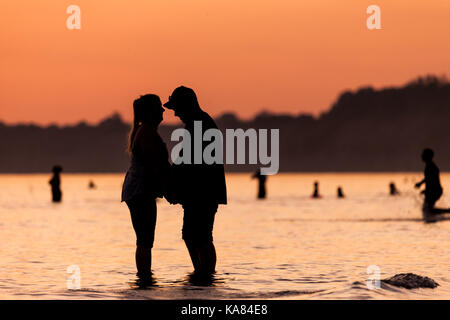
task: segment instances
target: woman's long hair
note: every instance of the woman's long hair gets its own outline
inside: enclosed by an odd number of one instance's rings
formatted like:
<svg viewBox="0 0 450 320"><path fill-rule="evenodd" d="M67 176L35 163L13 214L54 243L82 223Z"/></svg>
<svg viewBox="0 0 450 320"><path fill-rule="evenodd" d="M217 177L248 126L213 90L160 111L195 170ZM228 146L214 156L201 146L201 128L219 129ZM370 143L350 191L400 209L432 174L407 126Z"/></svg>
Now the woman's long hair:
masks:
<svg viewBox="0 0 450 320"><path fill-rule="evenodd" d="M133 113L134 115L128 141L128 147L127 149L130 154L132 151L134 141L137 131L144 121L148 119L149 114L151 114L152 108L161 104L159 96L152 94L146 94L137 99L133 103Z"/></svg>

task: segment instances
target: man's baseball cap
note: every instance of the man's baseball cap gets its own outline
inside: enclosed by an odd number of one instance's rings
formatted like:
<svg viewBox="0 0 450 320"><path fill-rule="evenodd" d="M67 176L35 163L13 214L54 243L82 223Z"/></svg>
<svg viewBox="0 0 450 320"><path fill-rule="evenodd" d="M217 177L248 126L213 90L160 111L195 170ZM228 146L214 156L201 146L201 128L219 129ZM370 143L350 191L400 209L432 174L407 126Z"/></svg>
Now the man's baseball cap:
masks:
<svg viewBox="0 0 450 320"><path fill-rule="evenodd" d="M177 104L180 103L188 101L197 101L197 98L195 92L190 88L188 88L184 86L180 86L175 89L169 97L168 102L166 102L163 106L169 109L175 109Z"/></svg>

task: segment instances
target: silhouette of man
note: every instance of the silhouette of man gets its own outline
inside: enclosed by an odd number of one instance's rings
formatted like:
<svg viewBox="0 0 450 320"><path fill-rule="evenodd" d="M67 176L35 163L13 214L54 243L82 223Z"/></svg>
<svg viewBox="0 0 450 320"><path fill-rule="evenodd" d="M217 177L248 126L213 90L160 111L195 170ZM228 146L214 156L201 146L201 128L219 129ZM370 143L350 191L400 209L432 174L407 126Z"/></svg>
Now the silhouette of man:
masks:
<svg viewBox="0 0 450 320"><path fill-rule="evenodd" d="M266 198L266 179L267 179L266 175L262 175L260 169L258 169L252 177L258 179L258 194L257 198L259 199L263 199Z"/></svg>
<svg viewBox="0 0 450 320"><path fill-rule="evenodd" d="M172 172L175 181L172 192L175 198L169 202L174 203L181 203L184 210L182 236L190 255L196 274L211 274L215 272L216 260L216 254L212 234L215 217L219 204L227 204L227 197L225 177L223 164L199 164L194 164L194 143L191 143L190 163L174 164ZM190 134L192 142L194 139L194 121L201 121L203 133L209 129L217 129L215 122L209 115L200 108L195 92L189 88L182 86L175 89L170 97L168 102L164 104L165 107L174 110L176 116L185 124L185 128ZM202 153L207 144L202 141Z"/></svg>
<svg viewBox="0 0 450 320"><path fill-rule="evenodd" d="M442 187L440 183L440 174L439 169L433 161L434 153L432 149L427 148L423 150L422 159L426 164L424 172L425 177L421 182L416 183L415 187L418 188L425 182L425 190L421 192L425 194L424 208L429 209L433 209L435 204L439 199L442 195L443 191Z"/></svg>
<svg viewBox="0 0 450 320"><path fill-rule="evenodd" d="M310 197L315 198L320 198L318 187L319 183L317 181L315 182L314 183L314 188L313 195Z"/></svg>
<svg viewBox="0 0 450 320"><path fill-rule="evenodd" d="M62 194L60 187L60 183L61 179L60 178L60 174L62 171L62 167L58 165L55 165L52 169L53 175L49 183L51 185L52 197L52 201L55 202L61 202Z"/></svg>

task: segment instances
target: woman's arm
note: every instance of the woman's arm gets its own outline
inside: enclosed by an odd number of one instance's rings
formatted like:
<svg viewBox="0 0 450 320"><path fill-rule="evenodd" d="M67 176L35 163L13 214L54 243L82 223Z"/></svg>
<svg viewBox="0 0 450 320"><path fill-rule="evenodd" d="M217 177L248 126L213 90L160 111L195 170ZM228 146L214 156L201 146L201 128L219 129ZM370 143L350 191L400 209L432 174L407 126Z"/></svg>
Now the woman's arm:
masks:
<svg viewBox="0 0 450 320"><path fill-rule="evenodd" d="M160 142L160 138L158 134L155 129L145 125L143 125L140 129L136 136L137 144L138 142L139 149L145 160L145 164L150 171L156 173L165 169L165 164L162 160L164 153L167 155L167 151L161 148ZM168 164L167 157L166 160Z"/></svg>

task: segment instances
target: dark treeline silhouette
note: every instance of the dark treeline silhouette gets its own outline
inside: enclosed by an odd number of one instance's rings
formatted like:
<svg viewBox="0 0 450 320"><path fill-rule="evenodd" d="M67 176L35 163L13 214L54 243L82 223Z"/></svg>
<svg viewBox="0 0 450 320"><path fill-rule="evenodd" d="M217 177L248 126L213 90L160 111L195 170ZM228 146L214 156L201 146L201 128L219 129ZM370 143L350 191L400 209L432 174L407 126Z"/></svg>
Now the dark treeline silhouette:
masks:
<svg viewBox="0 0 450 320"><path fill-rule="evenodd" d="M450 117L450 83L444 78L426 76L411 82L402 87L394 87L377 90L370 87L362 88L354 92L348 91L343 92L329 110L316 117L306 114L296 116L262 113L250 120L243 121L230 112L215 119L219 129L232 128L280 128L280 171L320 172L395 171L422 171L422 165L417 156L426 145L435 150L442 171L450 171L450 157L448 121ZM82 123L72 126L60 127L56 126L42 127L31 125L10 126L0 123L0 172L46 172L55 162L64 165L65 172L124 172L127 168L126 138L130 127L117 113L95 126ZM170 150L175 143L170 141L170 134L175 127L163 123L158 130ZM227 171L254 171L261 165L225 165Z"/></svg>
<svg viewBox="0 0 450 320"><path fill-rule="evenodd" d="M129 124L123 122L118 114L115 114L96 125L90 125L83 122L73 126L66 126L62 127L56 126L42 127L34 125L20 125L12 126L0 125L0 172L6 173L11 172L15 173L46 172L56 163L63 164L65 172L121 172L126 169L129 160L126 152L127 134L129 130Z"/></svg>

